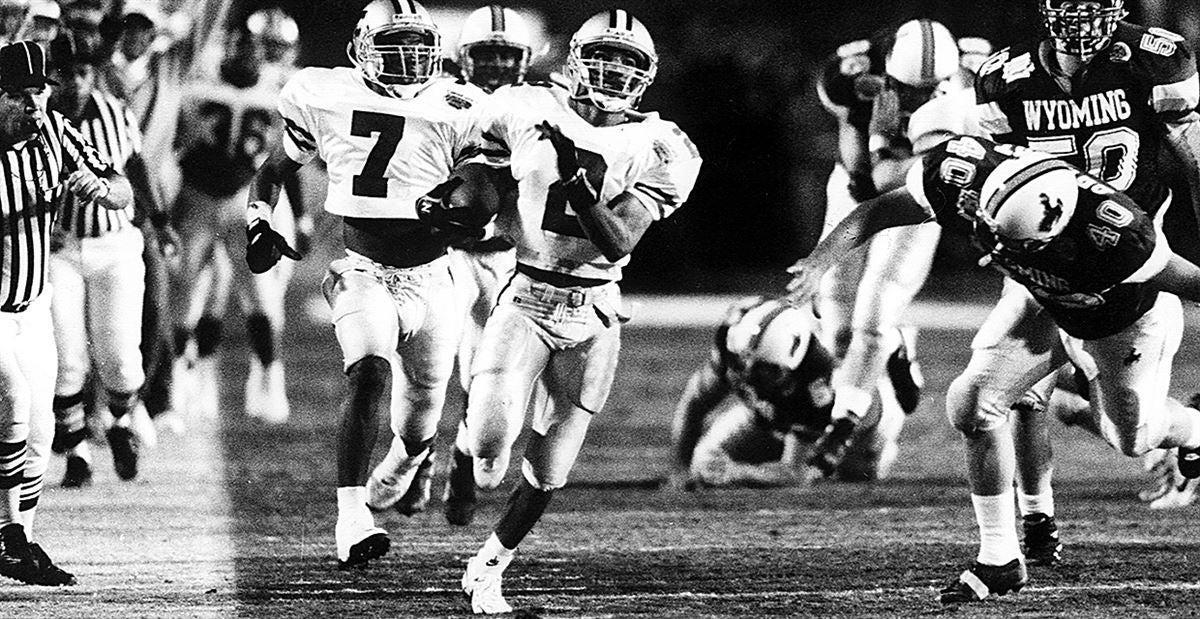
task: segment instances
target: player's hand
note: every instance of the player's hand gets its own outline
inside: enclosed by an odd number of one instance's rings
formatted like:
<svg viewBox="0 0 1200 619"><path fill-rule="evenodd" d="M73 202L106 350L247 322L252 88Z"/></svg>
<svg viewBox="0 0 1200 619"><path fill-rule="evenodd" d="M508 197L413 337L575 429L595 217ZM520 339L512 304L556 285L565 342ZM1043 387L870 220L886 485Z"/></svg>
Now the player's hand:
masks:
<svg viewBox="0 0 1200 619"><path fill-rule="evenodd" d="M807 258L801 258L786 270L792 277L786 288L787 292L783 297L786 302L794 306L801 306L812 301L819 289L821 279L827 268L823 265Z"/></svg>
<svg viewBox="0 0 1200 619"><path fill-rule="evenodd" d="M82 201L89 202L107 197L110 190L110 185L108 181L85 169L80 169L70 174L66 181L66 190Z"/></svg>
<svg viewBox="0 0 1200 619"><path fill-rule="evenodd" d="M265 204L258 202L251 204L248 210L246 262L251 271L256 274L264 273L274 266L283 255L295 261L301 259L301 254L287 244L286 239L271 227L268 219L249 213L261 213Z"/></svg>
<svg viewBox="0 0 1200 619"><path fill-rule="evenodd" d="M455 176L440 184L418 199L416 205L419 220L428 225L433 235L448 244L452 244L481 239L485 234L486 219L469 207L452 205L449 198L454 191L465 182L463 178Z"/></svg>
<svg viewBox="0 0 1200 619"><path fill-rule="evenodd" d="M599 192L593 187L579 161L577 149L573 140L563 134L558 126L552 124L548 121L544 121L536 126L543 139L549 140L555 151L557 167L560 179L567 192L567 196L573 208L580 208L586 205L595 205L599 200Z"/></svg>

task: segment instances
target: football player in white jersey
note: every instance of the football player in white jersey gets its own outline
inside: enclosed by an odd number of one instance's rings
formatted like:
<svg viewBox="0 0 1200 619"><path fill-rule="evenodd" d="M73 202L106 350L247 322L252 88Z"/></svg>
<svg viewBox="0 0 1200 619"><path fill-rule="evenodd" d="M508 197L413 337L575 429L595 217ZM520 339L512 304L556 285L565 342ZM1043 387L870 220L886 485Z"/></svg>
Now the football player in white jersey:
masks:
<svg viewBox="0 0 1200 619"><path fill-rule="evenodd" d="M501 89L489 97L478 115L485 150L509 153L491 163L508 166L519 190L516 205L499 212L500 225L512 236L517 250L516 273L504 288L488 321L472 367L467 422L470 454L475 458L475 479L481 487L497 487L508 467L511 450L532 401L531 435L522 465L522 476L506 510L482 548L469 561L461 583L475 613L511 612L501 593L501 577L517 546L542 515L554 490L563 486L581 447L592 416L602 413L616 370L621 324L625 320L618 283L629 255L651 223L669 216L687 200L702 161L695 147L675 124L634 110L657 71L657 55L647 28L625 10L615 9L592 16L572 37L566 68L570 89L552 85L524 85Z"/></svg>
<svg viewBox="0 0 1200 619"><path fill-rule="evenodd" d="M349 50L354 68L305 68L296 73L283 89L278 105L287 130L255 177L247 211L247 262L253 272L266 272L283 256L300 257L271 226L271 214L283 182L318 156L328 165L329 181L325 211L341 217L346 256L332 262L323 284L348 381L337 444L337 520L335 535L338 560L343 567L362 566L387 552L390 544L386 531L376 526L372 512L402 504L419 467L430 456L462 327L446 255L446 241L419 217L417 201L449 178L454 165L477 151L469 109L482 94L476 87L441 77L440 33L425 8L411 0L374 0L363 10ZM367 479L380 416L389 412L394 436L390 450Z"/></svg>
<svg viewBox="0 0 1200 619"><path fill-rule="evenodd" d="M931 267L941 230L932 223L889 230L825 276L818 301L824 343L841 362L834 376L835 399L831 426L815 446L811 462L824 476L835 473L855 433L863 433L874 404L879 403L884 427L891 429L887 440L894 446L906 414L917 409L922 379L913 354L914 329L900 327L902 314L924 283ZM871 39L843 44L821 74L818 90L824 105L838 119L840 160L829 177L825 235L862 200L899 186L919 151L908 133L909 122L921 105L945 93L966 90L970 72L963 64L957 40L941 22L916 18Z"/></svg>
<svg viewBox="0 0 1200 619"><path fill-rule="evenodd" d="M223 318L231 291L236 293L245 311L251 354L245 386L245 413L272 425L285 422L290 414L280 344L284 321L283 302L292 265L252 277L243 269L234 267L231 259L242 251L240 237L243 224L242 206L254 172L266 157L267 149L282 132L282 121L274 111L280 84L262 73L264 42L247 24L228 33L218 77L194 81L185 88L175 142L183 183L172 214L183 239L181 273L174 287L174 305L177 309L176 394L172 408L203 417L216 416L218 403L217 347L222 338ZM285 207L275 219L276 229L292 240L295 221Z"/></svg>
<svg viewBox="0 0 1200 619"><path fill-rule="evenodd" d="M457 59L465 79L490 93L501 87L521 83L528 69L533 50L532 33L525 19L515 10L497 5L490 5L473 11L464 22L457 47ZM465 412L471 365L485 323L499 293L500 286L510 278L516 264L515 251L506 239L493 232L490 236L460 248L450 248L449 254L460 301L467 314L457 359ZM467 433L465 424L459 423L444 498L445 517L450 524L464 526L473 520L476 501L476 490L471 457L466 455Z"/></svg>

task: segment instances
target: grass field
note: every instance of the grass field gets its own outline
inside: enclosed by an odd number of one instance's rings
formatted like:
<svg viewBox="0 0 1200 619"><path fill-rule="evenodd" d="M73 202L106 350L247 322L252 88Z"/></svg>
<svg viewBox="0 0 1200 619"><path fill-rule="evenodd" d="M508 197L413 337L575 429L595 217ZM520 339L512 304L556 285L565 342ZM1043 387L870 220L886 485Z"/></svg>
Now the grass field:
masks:
<svg viewBox="0 0 1200 619"><path fill-rule="evenodd" d="M635 327L625 331L622 367L609 407L596 422L569 486L557 493L544 520L525 542L504 580L508 600L528 616L581 617L836 617L941 615L1115 617L1192 615L1200 610L1200 529L1195 508L1150 512L1134 497L1143 477L1139 466L1079 431L1056 427L1058 511L1067 548L1063 566L1031 571L1031 584L1018 594L955 610L940 609L935 592L975 556L975 529L964 479L961 444L942 414L944 388L967 360L970 325L923 329L919 346L928 382L927 395L903 433L901 458L890 480L870 485L822 483L802 489L663 492L656 486L667 465L669 415L687 374L707 356L709 327ZM392 552L363 571L337 571L333 557L334 473L333 445L338 403L344 388L336 346L329 328L298 319L290 327L287 354L294 421L282 428L263 428L240 415L245 347L235 340L225 352L227 386L220 420L191 419L186 436L164 434L136 483L117 482L106 451L99 451L96 484L79 492L57 489L63 462L53 463L36 535L54 558L81 579L75 588L45 589L0 582L0 615L7 617L449 617L467 612L457 586L466 559L487 535L507 493L486 494L475 525L456 529L445 524L439 500L417 517L386 516L379 521L393 536ZM1200 348L1186 342L1175 367L1176 395L1188 395L1200 376Z"/></svg>

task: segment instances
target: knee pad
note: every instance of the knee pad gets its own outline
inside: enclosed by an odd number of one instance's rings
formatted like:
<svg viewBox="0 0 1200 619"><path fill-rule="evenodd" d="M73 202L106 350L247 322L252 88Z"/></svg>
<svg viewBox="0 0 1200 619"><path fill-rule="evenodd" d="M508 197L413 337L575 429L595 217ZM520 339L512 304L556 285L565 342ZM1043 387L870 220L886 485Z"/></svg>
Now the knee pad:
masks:
<svg viewBox="0 0 1200 619"><path fill-rule="evenodd" d="M498 487L502 482L509 465L509 453L505 453L493 458L487 458L475 457L473 469L476 485L482 489L489 490Z"/></svg>
<svg viewBox="0 0 1200 619"><path fill-rule="evenodd" d="M269 365L275 360L274 339L271 321L264 313L254 313L248 316L246 323L250 347L263 366Z"/></svg>
<svg viewBox="0 0 1200 619"><path fill-rule="evenodd" d="M197 350L200 357L210 356L214 354L222 338L222 321L212 316L205 315L200 318L196 326L195 331L197 343Z"/></svg>

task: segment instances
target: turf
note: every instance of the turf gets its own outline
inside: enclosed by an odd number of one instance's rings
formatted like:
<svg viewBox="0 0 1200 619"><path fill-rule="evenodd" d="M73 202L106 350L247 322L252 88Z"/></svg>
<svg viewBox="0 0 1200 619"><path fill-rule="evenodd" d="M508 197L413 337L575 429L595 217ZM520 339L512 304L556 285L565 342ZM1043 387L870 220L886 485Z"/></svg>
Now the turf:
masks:
<svg viewBox="0 0 1200 619"><path fill-rule="evenodd" d="M1004 617L1180 616L1200 606L1200 531L1195 508L1150 512L1134 497L1144 479L1139 465L1078 430L1056 427L1057 503L1067 555L1062 567L1031 569L1031 584L1020 593L955 610L941 609L935 591L974 558L975 530L963 473L963 448L942 413L944 388L966 361L970 330L923 330L919 345L928 385L922 404L904 429L901 458L890 480L873 484L820 483L804 489L732 489L677 493L657 489L666 470L671 410L687 376L706 356L710 330L690 328L627 329L617 384L607 410L596 420L568 487L560 492L506 574L505 595L526 616L565 617L884 617L934 615ZM36 535L52 557L81 578L79 586L52 590L0 582L0 606L7 617L449 617L468 611L457 586L466 559L486 537L506 498L504 491L485 494L474 525L450 528L441 515L442 457L430 510L411 518L388 514L379 520L394 538L391 553L362 570L338 571L333 557L334 479L333 443L343 379L331 329L298 323L290 329L287 354L294 421L284 428L265 428L239 414L246 350L235 342L225 351L224 414L218 419L191 419L185 436L165 434L135 483L118 482L106 451L98 451L96 483L82 490L57 489L64 464L53 462ZM1175 363L1177 395L1187 395L1200 372L1197 352L1186 343Z"/></svg>

